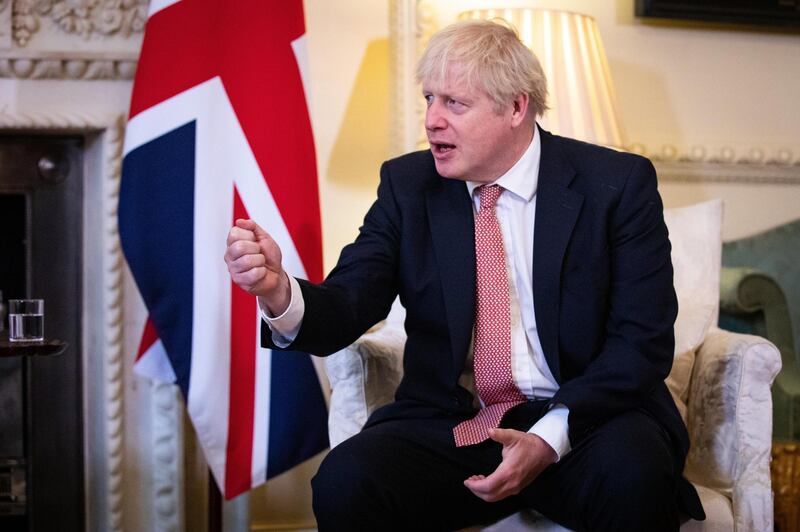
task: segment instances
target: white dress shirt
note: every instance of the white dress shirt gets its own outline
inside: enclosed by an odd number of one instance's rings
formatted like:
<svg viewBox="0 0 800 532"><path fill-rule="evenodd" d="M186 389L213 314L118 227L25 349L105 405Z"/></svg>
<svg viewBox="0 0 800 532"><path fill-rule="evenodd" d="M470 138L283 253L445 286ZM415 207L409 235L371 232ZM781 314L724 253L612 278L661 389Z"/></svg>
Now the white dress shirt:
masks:
<svg viewBox="0 0 800 532"><path fill-rule="evenodd" d="M537 128L532 141L520 159L504 174L493 183L505 189L497 200L495 211L502 232L508 273L511 329L512 373L516 385L529 400L551 398L559 387L547 364L539 338L533 302L533 251L536 198L541 151L540 134ZM568 435L568 409L562 405L557 405L544 415L529 431L541 437L554 449L560 458L570 450ZM474 191L484 183L467 181L466 185L472 199L475 212L480 210L479 194Z"/></svg>
<svg viewBox="0 0 800 532"><path fill-rule="evenodd" d="M533 246L536 194L541 153L540 134L537 127L532 142L514 166L494 182L505 189L496 203L496 213L503 237L509 281L511 324L512 373L516 385L529 400L551 398L559 387L546 362L538 335L533 302ZM272 318L262 305L262 314L271 329L273 342L280 347L288 346L295 338L300 328L304 312L304 301L297 281L289 275L292 293L289 308L280 316ZM568 408L559 404L548 411L528 432L541 436L556 452L559 459L571 449L568 434ZM472 373L472 348L470 347L465 373L468 387L474 391L474 377ZM479 195L473 192L482 183L469 182L465 183L472 198L475 212L480 209Z"/></svg>

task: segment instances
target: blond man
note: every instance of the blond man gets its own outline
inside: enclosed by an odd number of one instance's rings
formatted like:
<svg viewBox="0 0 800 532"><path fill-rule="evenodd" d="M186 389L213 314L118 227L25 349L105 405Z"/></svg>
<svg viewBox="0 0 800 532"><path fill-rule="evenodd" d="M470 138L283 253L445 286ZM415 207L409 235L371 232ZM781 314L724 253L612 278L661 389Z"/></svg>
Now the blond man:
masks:
<svg viewBox="0 0 800 532"><path fill-rule="evenodd" d="M327 280L318 286L287 276L280 264L280 250L266 232L251 221L240 221L230 232L226 257L233 281L257 296L265 315L263 342L268 346L326 355L341 349L385 316L398 294L407 312L404 375L394 402L374 412L360 433L331 450L313 481L314 508L320 530L451 530L489 522L528 507L575 530L677 530L682 519L704 517L696 492L681 474L689 442L686 430L663 381L671 369L677 304L672 284L670 250L654 169L646 159L551 135L537 126L536 120L546 109L546 82L539 63L511 29L500 23L471 21L449 26L433 37L416 70L427 105L425 126L431 148L383 163L377 197L354 243L346 247Z"/></svg>

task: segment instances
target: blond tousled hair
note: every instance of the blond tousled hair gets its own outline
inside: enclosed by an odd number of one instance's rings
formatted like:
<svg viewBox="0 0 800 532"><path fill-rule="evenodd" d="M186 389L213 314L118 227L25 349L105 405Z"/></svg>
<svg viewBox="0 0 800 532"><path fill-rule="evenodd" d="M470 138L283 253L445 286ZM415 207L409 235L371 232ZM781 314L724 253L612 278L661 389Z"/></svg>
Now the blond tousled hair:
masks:
<svg viewBox="0 0 800 532"><path fill-rule="evenodd" d="M417 65L416 78L418 83L440 85L445 82L450 65L458 65L460 69L460 79L455 81L466 83L469 88L481 90L495 102L498 111L520 94L525 93L529 96L529 112L535 117L542 115L547 108L546 101L547 96L546 79L539 61L521 41L513 28L501 18L493 21L471 20L454 23L433 35Z"/></svg>

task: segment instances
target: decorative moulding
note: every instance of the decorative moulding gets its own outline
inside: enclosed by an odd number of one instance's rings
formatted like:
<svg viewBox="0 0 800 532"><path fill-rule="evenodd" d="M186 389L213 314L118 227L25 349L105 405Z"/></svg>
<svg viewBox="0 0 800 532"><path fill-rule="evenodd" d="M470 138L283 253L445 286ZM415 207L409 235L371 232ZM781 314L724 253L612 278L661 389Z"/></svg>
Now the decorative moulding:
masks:
<svg viewBox="0 0 800 532"><path fill-rule="evenodd" d="M11 8L10 10L11 0L0 0L0 50L5 50L11 48Z"/></svg>
<svg viewBox="0 0 800 532"><path fill-rule="evenodd" d="M641 154L651 159L657 168L659 179L663 181L739 183L789 185L800 185L800 153L788 148L751 147L743 149L736 149L729 146L695 146L690 149L680 149L672 145L663 145L659 151L650 151L641 144L635 144L627 147L628 151Z"/></svg>
<svg viewBox="0 0 800 532"><path fill-rule="evenodd" d="M97 35L104 36L119 35L126 36L143 31L147 18L148 0L14 0L12 7L12 17L13 39L18 46L26 46L32 37L39 32L45 22L49 22L66 34L75 35L88 39Z"/></svg>
<svg viewBox="0 0 800 532"><path fill-rule="evenodd" d="M184 439L182 402L176 385L151 381L152 401L151 406L153 418L152 434L153 432L154 458L153 479L154 485L152 502L154 511L155 530L175 531L184 530L184 482L183 445Z"/></svg>
<svg viewBox="0 0 800 532"><path fill-rule="evenodd" d="M695 146L688 148L666 145L656 150L650 150L641 143L632 143L627 150L649 157L654 161L660 180L692 182L717 182L800 185L800 146L775 148L755 146L735 149L727 146ZM430 0L390 0L390 58L392 115L391 141L392 153L396 155L428 147L424 126L425 107L414 78L415 65L431 35L437 30L440 24L436 16L437 9Z"/></svg>
<svg viewBox="0 0 800 532"><path fill-rule="evenodd" d="M0 0L0 78L95 80L128 80L133 78L147 13L148 0Z"/></svg>
<svg viewBox="0 0 800 532"><path fill-rule="evenodd" d="M31 54L19 53L12 56L0 57L0 78L39 79L96 80L128 80L133 79L136 67L136 55L115 58L96 54L87 53L70 55L55 53Z"/></svg>
<svg viewBox="0 0 800 532"><path fill-rule="evenodd" d="M87 530L120 531L125 529L123 515L127 499L136 498L136 488L126 483L124 461L125 453L125 386L127 376L124 369L123 328L123 280L124 264L117 227L117 213L125 121L123 116L100 116L82 113L12 113L0 110L0 133L33 132L60 134L77 134L85 137L84 252L83 336L85 453L86 457ZM181 426L182 407L174 385L154 384L152 390L150 441L135 444L152 454L153 500L152 530L182 530L183 432L175 428ZM138 441L138 435L130 436Z"/></svg>
<svg viewBox="0 0 800 532"><path fill-rule="evenodd" d="M392 152L396 155L426 147L427 143L423 124L425 111L424 101L414 80L416 63L430 37L438 29L430 2L419 0L390 0L390 47L391 99L395 111L392 116L391 139Z"/></svg>

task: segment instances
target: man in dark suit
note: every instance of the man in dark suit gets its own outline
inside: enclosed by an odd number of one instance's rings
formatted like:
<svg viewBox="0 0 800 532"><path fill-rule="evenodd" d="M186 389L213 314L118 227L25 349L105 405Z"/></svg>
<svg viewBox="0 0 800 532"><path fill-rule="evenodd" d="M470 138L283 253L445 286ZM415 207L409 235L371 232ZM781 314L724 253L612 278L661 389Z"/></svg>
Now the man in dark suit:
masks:
<svg viewBox="0 0 800 532"><path fill-rule="evenodd" d="M670 249L654 169L646 159L551 135L535 125L545 106L546 84L540 65L512 30L498 23L471 21L447 27L432 38L417 71L428 106L425 124L431 148L384 163L377 196L354 243L344 248L337 266L320 286L289 277L282 269L280 250L266 232L250 220L240 220L230 232L226 257L233 281L258 297L266 322L261 334L265 345L325 355L342 349L386 315L397 294L407 311L403 377L394 402L374 412L361 432L330 451L313 482L315 513L321 530L448 530L491 521L522 508L533 508L559 523L578 530L676 530L684 517L704 518L696 492L681 475L689 438L664 382L672 364L677 303L672 284Z"/></svg>

